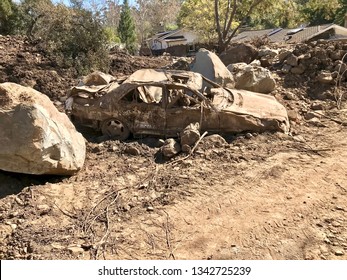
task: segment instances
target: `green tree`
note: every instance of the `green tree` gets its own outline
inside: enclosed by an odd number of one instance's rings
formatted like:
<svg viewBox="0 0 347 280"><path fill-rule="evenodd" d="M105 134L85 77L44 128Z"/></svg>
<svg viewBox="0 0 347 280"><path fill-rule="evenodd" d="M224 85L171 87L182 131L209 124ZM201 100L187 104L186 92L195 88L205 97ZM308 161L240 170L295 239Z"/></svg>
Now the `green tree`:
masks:
<svg viewBox="0 0 347 280"><path fill-rule="evenodd" d="M302 15L303 19L311 25L316 25L329 23L333 22L338 11L342 4L341 3L346 1L336 0L327 0L323 1L319 0L299 0L297 1L301 6L300 11Z"/></svg>
<svg viewBox="0 0 347 280"><path fill-rule="evenodd" d="M186 26L196 31L206 40L217 40L219 52L221 52L226 48L230 41L237 33L240 28L246 24L250 23L253 15L257 13L264 14L264 10L277 1L283 1L281 0L214 0L212 4L210 0L188 0L183 3L179 17L179 24L182 26Z"/></svg>
<svg viewBox="0 0 347 280"><path fill-rule="evenodd" d="M125 44L126 48L129 52L133 53L137 50L136 43L136 36L134 20L133 20L128 2L128 0L124 0L119 22L118 29L118 34L121 41L121 42Z"/></svg>
<svg viewBox="0 0 347 280"><path fill-rule="evenodd" d="M339 0L339 7L336 11L335 18L334 22L340 25L344 26L345 20L345 15L347 12L347 0Z"/></svg>
<svg viewBox="0 0 347 280"><path fill-rule="evenodd" d="M0 0L0 34L4 34L5 35L17 33L20 27L20 21L19 17L18 8L16 4L10 0Z"/></svg>

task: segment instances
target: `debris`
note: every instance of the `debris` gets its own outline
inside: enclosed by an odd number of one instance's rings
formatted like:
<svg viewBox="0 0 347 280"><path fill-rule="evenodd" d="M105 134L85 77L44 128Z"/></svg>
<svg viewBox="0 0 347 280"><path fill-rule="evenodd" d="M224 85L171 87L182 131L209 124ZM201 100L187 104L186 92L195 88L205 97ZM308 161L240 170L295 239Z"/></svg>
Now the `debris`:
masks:
<svg viewBox="0 0 347 280"><path fill-rule="evenodd" d="M70 253L75 254L82 254L84 251L84 249L79 246L71 246L67 248Z"/></svg>
<svg viewBox="0 0 347 280"><path fill-rule="evenodd" d="M137 148L133 146L126 146L125 150L123 151L127 154L128 154L136 156L140 155L141 153L138 148Z"/></svg>
<svg viewBox="0 0 347 280"><path fill-rule="evenodd" d="M181 151L181 147L179 143L175 140L172 138L170 138L166 140L161 148L161 151L164 156L168 158L170 158L174 156L180 152Z"/></svg>
<svg viewBox="0 0 347 280"><path fill-rule="evenodd" d="M344 254L344 250L340 249L338 249L334 251L334 254L337 256L343 256Z"/></svg>
<svg viewBox="0 0 347 280"><path fill-rule="evenodd" d="M180 141L183 153L184 152L189 153L191 149L192 146L198 141L200 137L200 133L199 131L200 127L199 123L195 123L193 124L189 124L180 134Z"/></svg>

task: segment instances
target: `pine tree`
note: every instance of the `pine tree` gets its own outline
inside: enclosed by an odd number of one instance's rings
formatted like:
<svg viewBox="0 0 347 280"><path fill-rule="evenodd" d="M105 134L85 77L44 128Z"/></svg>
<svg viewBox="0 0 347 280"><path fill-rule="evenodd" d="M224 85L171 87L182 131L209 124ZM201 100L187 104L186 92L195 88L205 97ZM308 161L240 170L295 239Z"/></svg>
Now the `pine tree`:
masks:
<svg viewBox="0 0 347 280"><path fill-rule="evenodd" d="M121 40L121 42L125 44L126 48L129 52L134 53L136 49L136 37L135 26L133 18L131 14L130 8L128 2L128 0L124 0L122 9L120 17L120 21L118 27L118 34Z"/></svg>

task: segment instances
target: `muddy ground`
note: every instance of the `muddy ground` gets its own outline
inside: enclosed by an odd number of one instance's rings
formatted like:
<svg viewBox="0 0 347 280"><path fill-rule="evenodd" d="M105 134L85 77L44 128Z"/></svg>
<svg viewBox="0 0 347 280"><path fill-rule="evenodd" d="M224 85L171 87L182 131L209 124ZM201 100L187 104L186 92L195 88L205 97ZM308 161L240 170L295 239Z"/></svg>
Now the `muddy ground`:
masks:
<svg viewBox="0 0 347 280"><path fill-rule="evenodd" d="M346 259L347 249L347 109L337 110L333 99L313 100L308 93L323 88L318 85L306 84L303 77L277 75L278 86L275 95L287 108L291 115L291 135L275 133L211 136L203 138L192 156L182 155L168 161L162 158L158 146L158 138L131 139L124 143L117 141L96 142L97 134L84 128L80 130L87 139L87 157L83 170L71 177L21 175L0 171L0 259ZM54 69L64 83L52 87L52 99L58 101L66 87L75 80ZM12 79L6 63L0 59L0 73L5 73ZM307 117L312 107L319 108L314 118ZM32 67L36 77L38 69L47 72L47 64L42 68ZM162 60L163 67L168 60ZM23 70L23 76L30 74Z"/></svg>

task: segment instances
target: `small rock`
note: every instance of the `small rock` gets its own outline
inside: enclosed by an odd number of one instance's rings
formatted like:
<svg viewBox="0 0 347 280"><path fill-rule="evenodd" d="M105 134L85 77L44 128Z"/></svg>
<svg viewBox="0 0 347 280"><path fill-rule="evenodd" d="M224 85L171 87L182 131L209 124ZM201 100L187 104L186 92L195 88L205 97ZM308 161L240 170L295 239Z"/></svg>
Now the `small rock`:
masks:
<svg viewBox="0 0 347 280"><path fill-rule="evenodd" d="M307 112L305 115L305 119L308 120L310 120L315 118L319 118L322 117L318 114L314 112Z"/></svg>
<svg viewBox="0 0 347 280"><path fill-rule="evenodd" d="M57 243L52 243L51 246L55 249L61 249L65 248L65 247Z"/></svg>
<svg viewBox="0 0 347 280"><path fill-rule="evenodd" d="M303 136L299 135L297 135L293 137L294 140L298 142L306 142L306 141Z"/></svg>
<svg viewBox="0 0 347 280"><path fill-rule="evenodd" d="M161 147L161 151L165 157L170 158L177 154L181 151L181 147L179 143L173 139L171 138L170 138L165 141L163 146Z"/></svg>
<svg viewBox="0 0 347 280"><path fill-rule="evenodd" d="M50 206L49 206L45 204L41 205L38 205L37 208L40 214L40 215L44 215L49 213L51 209Z"/></svg>
<svg viewBox="0 0 347 280"><path fill-rule="evenodd" d="M298 120L299 116L297 112L294 110L288 110L287 112L289 120L295 121Z"/></svg>
<svg viewBox="0 0 347 280"><path fill-rule="evenodd" d="M339 250L335 250L334 253L336 256L340 256L344 255L344 251L341 249L337 249Z"/></svg>
<svg viewBox="0 0 347 280"><path fill-rule="evenodd" d="M84 252L83 248L82 248L78 246L72 246L67 248L70 253L75 254L80 254Z"/></svg>
<svg viewBox="0 0 347 280"><path fill-rule="evenodd" d="M137 156L141 154L139 150L136 147L132 146L127 146L124 151L127 155L128 154L132 155Z"/></svg>
<svg viewBox="0 0 347 280"><path fill-rule="evenodd" d="M335 221L334 221L330 224L335 227L340 227L341 225L339 222Z"/></svg>
<svg viewBox="0 0 347 280"><path fill-rule="evenodd" d="M15 199L15 200L19 205L23 206L24 204L24 203L20 198L16 196Z"/></svg>
<svg viewBox="0 0 347 280"><path fill-rule="evenodd" d="M311 104L311 109L314 110L324 110L324 105L322 103L314 102Z"/></svg>
<svg viewBox="0 0 347 280"><path fill-rule="evenodd" d="M318 75L317 77L317 81L324 84L330 84L334 82L332 81L334 81L331 73L326 71L321 71Z"/></svg>
<svg viewBox="0 0 347 280"><path fill-rule="evenodd" d="M153 212L154 210L155 209L151 206L148 206L146 210L149 212Z"/></svg>
<svg viewBox="0 0 347 280"><path fill-rule="evenodd" d="M305 68L302 66L301 65L291 68L291 73L300 75L304 73L305 72Z"/></svg>
<svg viewBox="0 0 347 280"><path fill-rule="evenodd" d="M285 92L285 95L288 100L297 100L298 99L296 95L292 92Z"/></svg>
<svg viewBox="0 0 347 280"><path fill-rule="evenodd" d="M297 66L298 64L298 57L293 54L290 54L286 59L286 63L291 66Z"/></svg>
<svg viewBox="0 0 347 280"><path fill-rule="evenodd" d="M345 209L344 208L340 206L336 206L335 208L336 210L345 211Z"/></svg>
<svg viewBox="0 0 347 280"><path fill-rule="evenodd" d="M281 73L288 74L291 70L292 66L288 65L289 64L284 64L281 70L283 72Z"/></svg>
<svg viewBox="0 0 347 280"><path fill-rule="evenodd" d="M246 133L245 136L246 139L250 139L254 136L250 133Z"/></svg>

